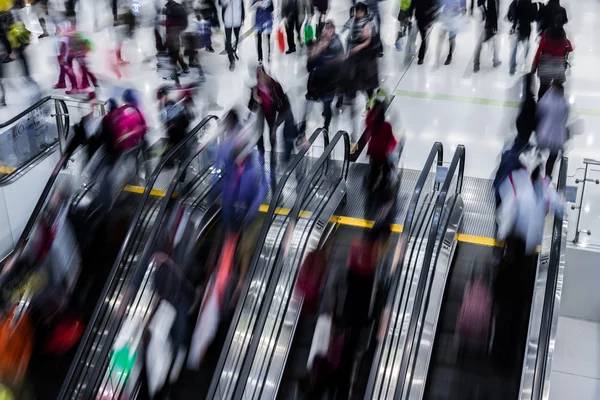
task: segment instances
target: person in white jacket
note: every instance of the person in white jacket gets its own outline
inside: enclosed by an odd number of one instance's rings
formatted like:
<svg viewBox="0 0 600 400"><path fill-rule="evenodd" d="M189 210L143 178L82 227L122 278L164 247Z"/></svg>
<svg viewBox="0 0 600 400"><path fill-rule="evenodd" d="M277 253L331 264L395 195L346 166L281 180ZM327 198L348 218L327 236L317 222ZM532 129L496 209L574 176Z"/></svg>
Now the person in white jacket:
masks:
<svg viewBox="0 0 600 400"><path fill-rule="evenodd" d="M536 113L537 120L536 135L537 144L538 148L549 150L549 156L546 165L546 175L551 177L555 162L559 154L564 150L564 146L569 137L568 133L567 124L569 116L569 104L565 96L564 88L562 79L554 79L549 90L544 94L537 104Z"/></svg>
<svg viewBox="0 0 600 400"><path fill-rule="evenodd" d="M499 186L498 190L501 201L497 211L498 237L501 240L513 239L519 242L520 253L524 250L525 256L534 255L542 241L546 214L552 209L557 215L563 215L565 202L563 198L554 190L551 179L543 175L543 165L535 162L531 174L526 167L513 170ZM524 160L525 156L520 158Z"/></svg>
<svg viewBox="0 0 600 400"><path fill-rule="evenodd" d="M237 48L239 40L240 27L242 26L245 18L245 12L243 0L219 0L219 3L222 8L222 17L225 30L225 45L230 64L229 70L232 71L235 69L235 61L237 58ZM233 47L231 41L232 31L235 36L235 44Z"/></svg>

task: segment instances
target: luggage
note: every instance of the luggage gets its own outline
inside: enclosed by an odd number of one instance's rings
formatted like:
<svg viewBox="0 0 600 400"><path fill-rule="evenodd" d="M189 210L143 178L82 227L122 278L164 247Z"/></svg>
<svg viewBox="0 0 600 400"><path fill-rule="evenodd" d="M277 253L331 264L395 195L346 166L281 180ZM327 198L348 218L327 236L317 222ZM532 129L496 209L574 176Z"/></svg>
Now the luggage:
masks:
<svg viewBox="0 0 600 400"><path fill-rule="evenodd" d="M462 301L456 326L456 331L461 344L472 350L478 350L485 349L487 345L489 325L491 318L491 311L492 303L489 288L486 279L481 276L477 276L469 287L465 291Z"/></svg>

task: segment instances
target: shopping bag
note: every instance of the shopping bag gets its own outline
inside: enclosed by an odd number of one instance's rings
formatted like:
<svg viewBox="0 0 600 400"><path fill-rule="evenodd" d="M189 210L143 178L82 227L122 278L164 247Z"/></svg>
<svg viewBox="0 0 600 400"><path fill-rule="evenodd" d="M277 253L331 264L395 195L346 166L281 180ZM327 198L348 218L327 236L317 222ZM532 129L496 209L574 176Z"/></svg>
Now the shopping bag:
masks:
<svg viewBox="0 0 600 400"><path fill-rule="evenodd" d="M329 314L321 314L318 318L311 346L307 363L307 370L311 372L314 360L316 356L320 356L327 357L329 348L332 325L332 316Z"/></svg>
<svg viewBox="0 0 600 400"><path fill-rule="evenodd" d="M280 53L283 53L286 49L286 40L285 25L285 21L282 21L279 25L277 29L277 36L276 34L277 42L277 46Z"/></svg>

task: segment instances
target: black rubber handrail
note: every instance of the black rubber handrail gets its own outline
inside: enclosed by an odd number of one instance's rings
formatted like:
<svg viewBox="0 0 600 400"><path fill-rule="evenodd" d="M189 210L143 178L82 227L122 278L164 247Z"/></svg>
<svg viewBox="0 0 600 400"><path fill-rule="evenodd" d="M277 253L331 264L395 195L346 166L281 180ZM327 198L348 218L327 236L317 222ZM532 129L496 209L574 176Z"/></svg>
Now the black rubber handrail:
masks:
<svg viewBox="0 0 600 400"><path fill-rule="evenodd" d="M253 276L257 266L271 225L270 223L282 198L284 189L293 172L304 158L309 149L320 135L323 135L324 143L325 148L329 145L329 136L327 130L320 128L315 130L309 139L309 145L302 148L294 157L288 165L278 183L269 205L262 227L256 242L258 244L255 250L247 274L247 278L242 293L249 293L251 281L249 277ZM228 351L224 350L220 354L209 390L207 398L214 398L219 379L220 372L223 369L227 356ZM230 348L227 344L232 342L235 332L237 323L243 310L244 301L239 301L237 306L225 340L225 348Z"/></svg>
<svg viewBox="0 0 600 400"><path fill-rule="evenodd" d="M432 224L430 228L423 262L416 290L415 298L411 312L411 316L408 329L400 366L395 396L396 398L400 396L404 388L405 378L408 371L415 339L417 335L417 327L419 319L424 320L426 311L421 318L420 311L423 306L428 277L433 275L435 271L435 265L431 266L431 275L429 272L434 249L436 245L442 215L446 202L447 195L456 171L457 175L457 180L455 190L455 194L461 194L464 174L465 152L465 146L459 145L456 150L450 165L439 195L436 202ZM424 310L427 310L431 289L430 285L425 302ZM424 325L421 323L421 329L419 332L419 339L420 339ZM417 357L413 357L413 363L416 362Z"/></svg>
<svg viewBox="0 0 600 400"><path fill-rule="evenodd" d="M94 326L98 318L104 304L103 300L108 296L108 292L114 281L122 261L129 254L125 254L150 195L152 189L158 177L170 159L179 152L180 149L188 144L191 140L196 138L196 134L211 120L218 118L214 114L206 117L187 134L183 140L171 148L158 164L148 180L141 198L131 222L122 245L114 263L98 302L90 319L84 335L79 345L76 353L58 397L60 399L66 398L69 389L78 365L92 335Z"/></svg>
<svg viewBox="0 0 600 400"><path fill-rule="evenodd" d="M322 177L322 173L318 173L323 167L327 168L328 163L334 150L340 141L343 141L344 149L344 156L341 174L340 181L347 179L349 167L349 155L350 147L348 134L344 131L338 131L315 164L314 164L304 180L293 207L289 215L290 219L283 238L281 242L284 250L283 254L278 255L272 274L275 274L275 278L270 278L265 295L266 300L274 297L277 285L278 277L282 271L284 262L287 257L287 253L290 249L289 244L293 232L303 206L306 206L305 200L314 182ZM237 382L243 382L247 381L257 349L262 335L257 334L252 336L250 343L248 344L247 357L244 363ZM263 327L268 316L269 307L266 306L261 308L255 327ZM234 399L241 399L243 395L243 386L238 386L234 393Z"/></svg>
<svg viewBox="0 0 600 400"><path fill-rule="evenodd" d="M414 218L423 189L428 178L432 167L436 161L438 167L443 165L443 146L441 142L435 142L431 149L414 189L407 211L400 240L397 242L393 257L392 266L396 265L388 293L388 298L386 304L386 309L391 309L395 301L401 278L402 266L404 265L408 246L410 239L412 228ZM369 377L367 389L365 393L365 399L371 399L375 388L375 384L383 350L383 340L375 352ZM386 326L384 331L388 332L390 320L388 317ZM438 189L439 183L434 183L434 190Z"/></svg>
<svg viewBox="0 0 600 400"><path fill-rule="evenodd" d="M548 267L547 278L539 336L531 400L542 400L544 392L544 379L546 372L547 364L546 364L550 346L553 315L555 311L555 306L557 282L561 259L562 243L563 238L562 231L563 229L564 215L554 217L552 236L552 242ZM557 191L564 195L567 180L568 158L562 156L557 185Z"/></svg>

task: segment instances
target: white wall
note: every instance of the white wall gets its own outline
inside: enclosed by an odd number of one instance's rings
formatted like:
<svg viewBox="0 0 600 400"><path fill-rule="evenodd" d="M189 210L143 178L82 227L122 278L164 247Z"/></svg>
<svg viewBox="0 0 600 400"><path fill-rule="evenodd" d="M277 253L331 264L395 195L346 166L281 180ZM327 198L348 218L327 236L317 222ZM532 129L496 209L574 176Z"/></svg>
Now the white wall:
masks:
<svg viewBox="0 0 600 400"><path fill-rule="evenodd" d="M563 316L592 321L600 322L600 250L585 248L569 245L567 249L563 289L559 315Z"/></svg>

